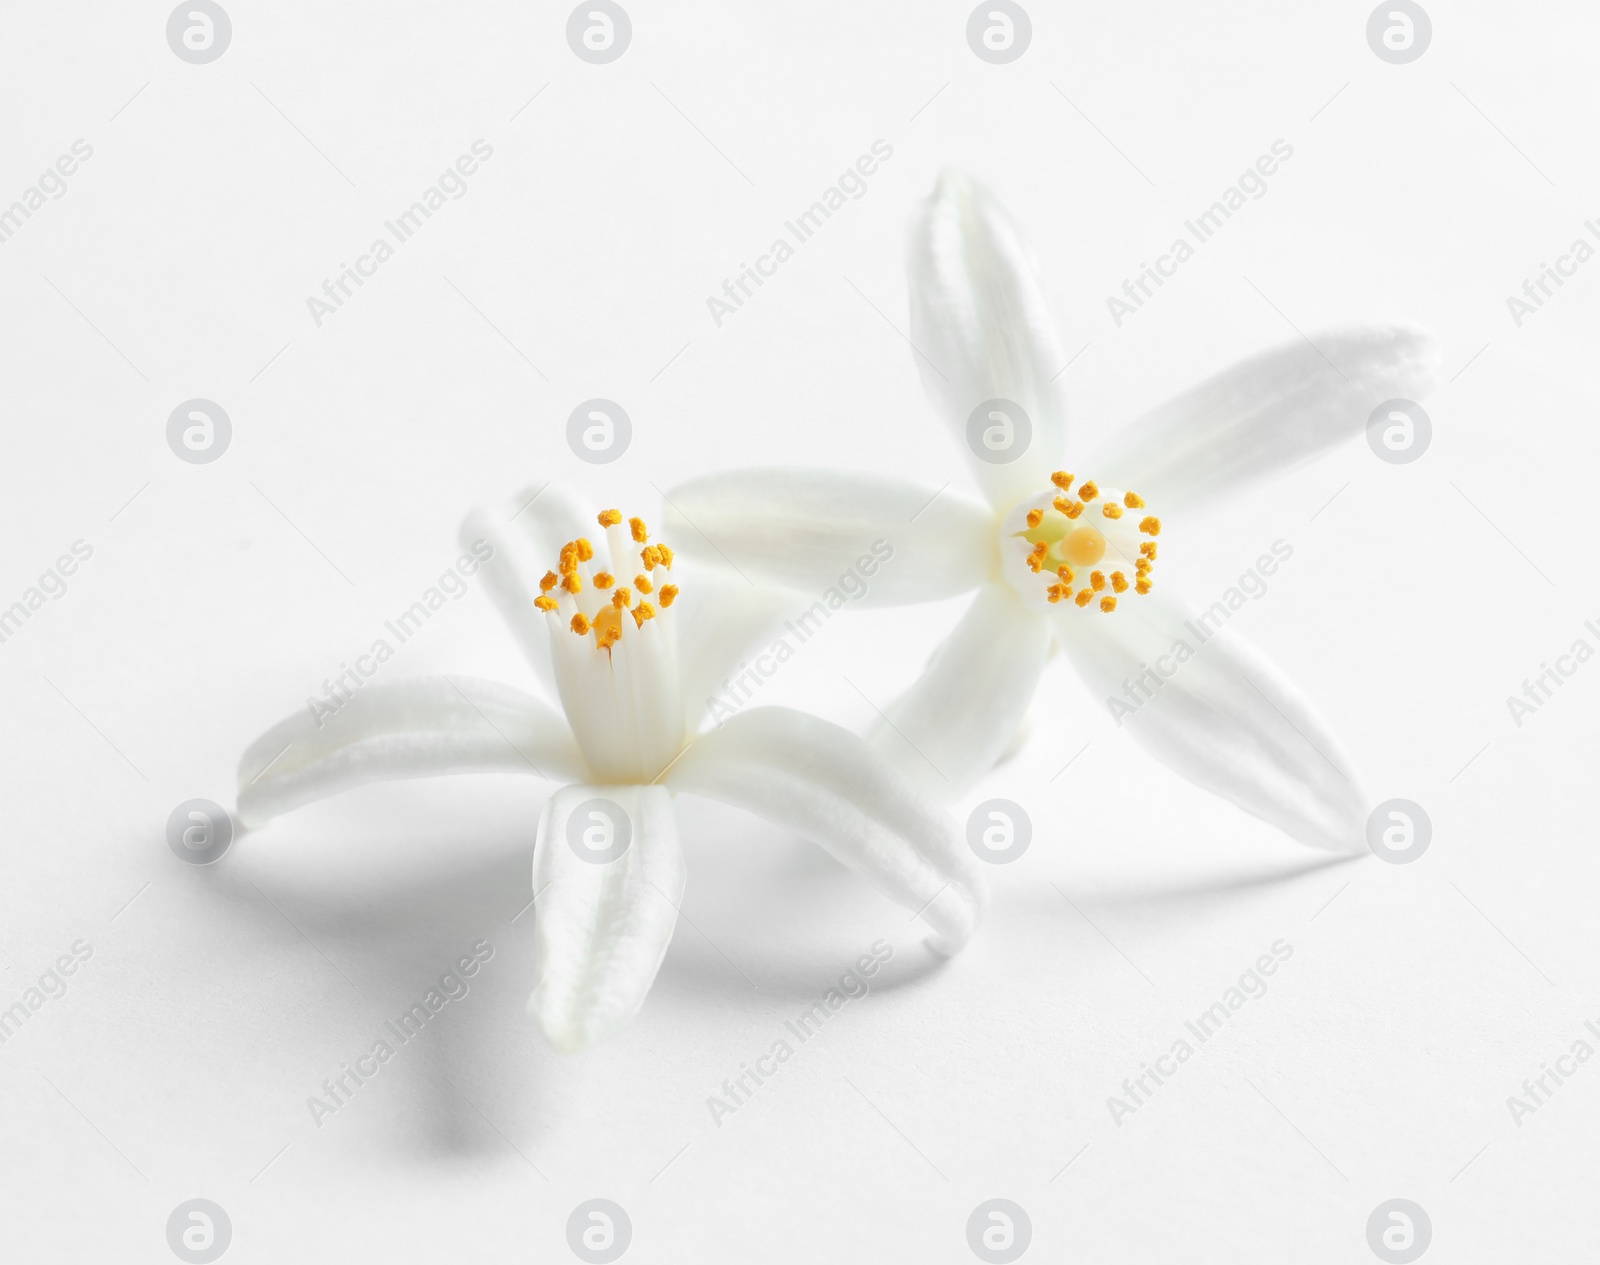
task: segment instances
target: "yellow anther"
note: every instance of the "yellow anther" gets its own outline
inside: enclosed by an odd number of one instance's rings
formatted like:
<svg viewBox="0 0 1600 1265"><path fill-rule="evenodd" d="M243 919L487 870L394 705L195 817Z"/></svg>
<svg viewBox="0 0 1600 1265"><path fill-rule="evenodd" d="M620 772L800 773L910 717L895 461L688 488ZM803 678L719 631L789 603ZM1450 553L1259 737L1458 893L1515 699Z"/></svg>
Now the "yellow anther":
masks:
<svg viewBox="0 0 1600 1265"><path fill-rule="evenodd" d="M1116 609L1117 603L1117 599L1113 596L1108 595L1101 598L1100 604L1100 608L1102 612L1110 613Z"/></svg>
<svg viewBox="0 0 1600 1265"><path fill-rule="evenodd" d="M644 575L640 574L635 576L634 586L641 594L650 594L653 590L653 586L650 580Z"/></svg>
<svg viewBox="0 0 1600 1265"><path fill-rule="evenodd" d="M1144 557L1140 557L1135 564L1137 574L1141 576L1147 574L1150 570L1152 565L1148 559Z"/></svg>
<svg viewBox="0 0 1600 1265"><path fill-rule="evenodd" d="M1137 509L1144 508L1145 504L1144 500L1131 490L1124 493L1123 502L1128 509Z"/></svg>
<svg viewBox="0 0 1600 1265"><path fill-rule="evenodd" d="M1086 607L1093 598L1093 590L1086 588L1079 591L1075 599L1076 605L1080 607Z"/></svg>
<svg viewBox="0 0 1600 1265"><path fill-rule="evenodd" d="M537 609L545 611L553 611L557 609L557 604L555 600L543 595L535 599L534 603Z"/></svg>
<svg viewBox="0 0 1600 1265"><path fill-rule="evenodd" d="M652 570L657 566L662 564L662 561L659 548L654 545L647 545L641 552L641 560L647 571Z"/></svg>
<svg viewBox="0 0 1600 1265"><path fill-rule="evenodd" d="M1093 591L1098 592L1104 590L1106 583L1106 579L1105 574L1097 570L1091 573L1090 581Z"/></svg>
<svg viewBox="0 0 1600 1265"><path fill-rule="evenodd" d="M632 612L636 622L636 627L641 627L644 622L655 617L655 610L650 604L641 602Z"/></svg>
<svg viewBox="0 0 1600 1265"><path fill-rule="evenodd" d="M1079 499L1086 502L1095 499L1099 494L1099 489L1093 480L1089 480L1082 484L1077 491L1077 495Z"/></svg>
<svg viewBox="0 0 1600 1265"><path fill-rule="evenodd" d="M1062 552L1068 561L1079 566L1092 566L1104 557L1107 547L1106 539L1099 530L1085 523L1072 529L1062 542Z"/></svg>
<svg viewBox="0 0 1600 1265"><path fill-rule="evenodd" d="M1063 491L1069 491L1074 477L1071 473L1063 471L1056 471L1051 476L1052 483L1059 489Z"/></svg>
<svg viewBox="0 0 1600 1265"><path fill-rule="evenodd" d="M669 569L673 567L674 554L672 549L663 543L658 546L658 552L661 562Z"/></svg>
<svg viewBox="0 0 1600 1265"><path fill-rule="evenodd" d="M661 587L659 597L660 603L663 608L671 607L677 596L679 591L676 585L667 584Z"/></svg>
<svg viewBox="0 0 1600 1265"><path fill-rule="evenodd" d="M637 543L644 543L648 538L645 522L640 518L634 517L629 520L632 538Z"/></svg>
<svg viewBox="0 0 1600 1265"><path fill-rule="evenodd" d="M1141 595L1148 594L1152 588L1152 581L1145 577L1141 577L1136 581L1135 588L1137 593Z"/></svg>
<svg viewBox="0 0 1600 1265"><path fill-rule="evenodd" d="M1157 555L1157 544L1154 540L1141 542L1139 548L1140 554L1153 561Z"/></svg>
<svg viewBox="0 0 1600 1265"><path fill-rule="evenodd" d="M1115 571L1110 577L1113 590L1117 593L1123 593L1128 587L1128 583L1124 575L1121 571Z"/></svg>
<svg viewBox="0 0 1600 1265"><path fill-rule="evenodd" d="M1071 584L1074 578L1074 574L1071 568L1064 565L1058 567L1056 573L1060 581L1066 584Z"/></svg>
<svg viewBox="0 0 1600 1265"><path fill-rule="evenodd" d="M592 583L597 590L603 591L611 588L615 581L613 576L610 573L602 571L595 574L592 578Z"/></svg>
<svg viewBox="0 0 1600 1265"><path fill-rule="evenodd" d="M1043 561L1049 549L1047 544L1041 542L1036 544L1026 559L1028 567L1037 574L1042 570Z"/></svg>
<svg viewBox="0 0 1600 1265"><path fill-rule="evenodd" d="M1069 584L1059 583L1049 586L1047 591L1049 603L1054 604L1071 595L1071 588Z"/></svg>
<svg viewBox="0 0 1600 1265"><path fill-rule="evenodd" d="M622 520L620 510L612 508L602 511L598 516L598 523L603 527L608 527L620 524Z"/></svg>
<svg viewBox="0 0 1600 1265"><path fill-rule="evenodd" d="M541 592L547 592L554 587L560 582L560 578L555 572L547 571L540 581L540 586Z"/></svg>
<svg viewBox="0 0 1600 1265"><path fill-rule="evenodd" d="M619 587L614 592L612 596L612 606L617 609L625 608L629 606L631 599L630 591L624 587Z"/></svg>
<svg viewBox="0 0 1600 1265"><path fill-rule="evenodd" d="M602 608L596 615L593 624L597 642L602 647L606 647L618 640L621 633L621 611L613 605Z"/></svg>
<svg viewBox="0 0 1600 1265"><path fill-rule="evenodd" d="M576 595L583 589L583 578L574 570L565 575L562 581L562 586L568 593Z"/></svg>
<svg viewBox="0 0 1600 1265"><path fill-rule="evenodd" d="M571 631L580 635L586 635L590 630L590 623L587 617L580 612L573 615L570 625Z"/></svg>
<svg viewBox="0 0 1600 1265"><path fill-rule="evenodd" d="M1026 516L1027 528L1032 529L1038 527L1043 518L1043 511L1036 508L1028 511Z"/></svg>
<svg viewBox="0 0 1600 1265"><path fill-rule="evenodd" d="M1056 497L1052 503L1053 508L1070 519L1076 519L1083 511L1083 505L1079 502L1069 500L1064 497Z"/></svg>
<svg viewBox="0 0 1600 1265"><path fill-rule="evenodd" d="M1139 530L1143 533L1153 536L1159 535L1161 527L1159 518L1155 516L1148 516L1143 519L1139 525Z"/></svg>
<svg viewBox="0 0 1600 1265"><path fill-rule="evenodd" d="M587 562L592 560L594 556L593 546L587 538L579 538L575 543L577 559L581 562Z"/></svg>
<svg viewBox="0 0 1600 1265"><path fill-rule="evenodd" d="M1115 520L1121 518L1124 512L1122 507L1114 502L1106 501L1102 506L1102 513L1105 518Z"/></svg>

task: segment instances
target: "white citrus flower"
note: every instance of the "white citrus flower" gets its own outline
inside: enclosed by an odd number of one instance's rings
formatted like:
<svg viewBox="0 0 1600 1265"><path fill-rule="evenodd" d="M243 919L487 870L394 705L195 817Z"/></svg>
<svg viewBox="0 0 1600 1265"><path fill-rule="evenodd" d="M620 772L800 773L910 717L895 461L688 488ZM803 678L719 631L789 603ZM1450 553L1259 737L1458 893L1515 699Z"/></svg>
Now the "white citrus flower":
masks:
<svg viewBox="0 0 1600 1265"><path fill-rule="evenodd" d="M987 502L886 476L790 468L735 471L696 479L669 494L669 521L685 542L771 583L814 593L878 539L894 545L893 562L879 570L859 606L919 602L977 590L969 609L913 687L892 706L871 740L944 798L957 798L996 763L1018 736L1048 655L1058 646L1097 696L1122 700L1118 721L1147 751L1186 777L1311 845L1342 851L1363 848L1366 806L1333 734L1308 702L1264 657L1226 626L1215 631L1170 594L1167 569L1182 565L1183 523L1208 503L1235 503L1248 484L1360 432L1375 406L1392 398L1419 398L1431 383L1436 348L1427 332L1401 325L1342 328L1262 352L1143 415L1087 464L1066 456L1063 408L1054 384L1065 362L1030 258L1011 220L985 190L962 175L944 174L914 227L909 263L912 344L926 390L962 445Z"/></svg>
<svg viewBox="0 0 1600 1265"><path fill-rule="evenodd" d="M366 686L322 723L302 710L253 742L240 761L239 816L250 827L311 801L369 781L477 771L530 773L571 783L553 793L538 824L533 863L537 982L529 1003L552 1047L575 1052L612 1034L639 1010L668 948L686 879L672 804L674 790L706 794L802 832L933 927L940 948L953 953L971 937L983 897L983 879L952 818L865 741L829 722L784 707L751 708L707 733L696 733L706 699L771 613L768 598L707 579L677 592L671 548L649 540L644 523L611 509L597 516L605 534L591 545L579 514L556 491L546 491L513 515L478 511L463 524L462 542L486 541L495 551L482 570L490 591L536 670L560 701L561 712L534 696L495 682L432 676Z"/></svg>

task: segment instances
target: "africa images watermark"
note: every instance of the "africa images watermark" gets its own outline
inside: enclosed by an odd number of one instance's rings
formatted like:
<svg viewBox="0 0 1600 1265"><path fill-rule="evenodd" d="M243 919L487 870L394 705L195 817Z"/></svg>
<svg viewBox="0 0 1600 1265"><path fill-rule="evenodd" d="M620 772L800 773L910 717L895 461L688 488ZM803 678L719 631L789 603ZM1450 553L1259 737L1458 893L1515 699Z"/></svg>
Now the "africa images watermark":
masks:
<svg viewBox="0 0 1600 1265"><path fill-rule="evenodd" d="M1294 154L1293 146L1280 137L1272 142L1267 153L1261 155L1202 213L1183 223L1194 244L1182 237L1175 238L1168 252L1157 257L1153 267L1141 261L1136 276L1123 282L1123 297L1108 296L1105 301L1115 325L1120 328L1125 319L1135 314L1154 294L1153 286L1158 289L1177 273L1179 267L1194 257L1198 246L1210 241L1225 223L1250 200L1260 200L1268 191L1267 178L1277 173L1280 163L1288 161Z"/></svg>
<svg viewBox="0 0 1600 1265"><path fill-rule="evenodd" d="M1522 1095L1512 1094L1507 1097L1507 1106L1513 1121L1519 1129L1523 1126L1524 1118L1535 1113L1543 1106L1548 1105L1556 1090L1577 1073L1584 1064L1594 1057L1595 1049L1586 1039L1580 1037L1572 1041L1567 1052L1555 1057L1553 1066L1541 1061L1541 1073L1534 1077L1524 1079L1521 1085ZM1600 1028L1593 1019L1586 1019L1583 1024L1590 1034L1600 1040Z"/></svg>
<svg viewBox="0 0 1600 1265"><path fill-rule="evenodd" d="M1576 274L1578 267L1594 257L1597 249L1582 237L1575 239L1566 252L1557 256L1553 266L1542 261L1534 278L1525 278L1522 285L1522 299L1514 295L1506 297L1505 303L1516 327L1521 328L1525 320L1543 307L1547 299L1553 297L1552 284L1557 290ZM1593 220L1585 220L1583 227L1595 240L1600 240L1600 225Z"/></svg>
<svg viewBox="0 0 1600 1265"><path fill-rule="evenodd" d="M881 138L870 143L870 152L859 156L810 206L792 219L784 221L784 227L797 244L806 244L834 214L845 206L847 197L858 201L868 190L867 178L875 174L879 165L893 157L893 146ZM721 297L709 295L706 304L715 326L720 328L725 318L735 314L753 294L751 284L758 288L777 273L779 266L795 256L797 247L782 237L775 239L766 253L758 255L753 266L741 262L734 277L724 279Z"/></svg>
<svg viewBox="0 0 1600 1265"><path fill-rule="evenodd" d="M46 205L46 200L59 201L68 191L67 179L76 173L80 164L93 156L94 147L82 138L73 142L68 153L61 155L52 166L46 168L33 185L29 187L9 206L0 211L0 245L8 242L32 216Z"/></svg>
<svg viewBox="0 0 1600 1265"><path fill-rule="evenodd" d="M872 542L869 552L862 555L804 612L783 624L786 630L752 661L742 661L740 673L722 682L722 689L707 700L709 714L718 727L735 715L778 670L840 610L868 593L867 581L877 574L882 565L892 560L894 553L893 545L881 538Z"/></svg>
<svg viewBox="0 0 1600 1265"><path fill-rule="evenodd" d="M1520 728L1526 717L1533 715L1552 699L1555 692L1577 673L1579 667L1595 656L1595 649L1589 640L1581 636L1576 638L1567 651L1556 656L1554 668L1546 661L1541 661L1541 674L1522 682L1522 697L1507 695L1506 702L1510 716L1515 726ZM1586 632L1600 641L1600 627L1594 620L1586 620L1583 626Z"/></svg>
<svg viewBox="0 0 1600 1265"><path fill-rule="evenodd" d="M793 1046L786 1037L777 1038L766 1052L757 1055L749 1062L741 1062L739 1073L724 1080L720 1087L723 1094L707 1096L706 1104L714 1123L720 1128L724 1117L735 1113L749 1102L760 1087L795 1056L798 1046L808 1043L832 1017L844 1009L848 1002L868 995L871 986L867 983L894 954L893 945L881 938L872 943L869 952L859 956L854 965L839 976L835 985L793 1019L783 1021L786 1032L796 1040Z"/></svg>
<svg viewBox="0 0 1600 1265"><path fill-rule="evenodd" d="M21 596L8 607L0 608L0 644L10 640L31 617L51 600L58 600L68 592L68 578L74 575L82 564L93 556L94 547L81 538L72 542L68 549L40 574L36 582L24 590Z"/></svg>
<svg viewBox="0 0 1600 1265"><path fill-rule="evenodd" d="M306 698L307 708L319 729L345 706L368 680L376 675L380 667L395 655L397 647L411 639L450 600L458 600L468 592L466 580L475 575L482 564L494 557L494 548L482 539L475 539L470 546L470 552L464 553L413 603L393 619L385 621L384 628L395 638L394 645L383 635L375 639L367 651L355 656L354 666L341 661L339 673L330 680L324 678L322 698Z"/></svg>
<svg viewBox="0 0 1600 1265"><path fill-rule="evenodd" d="M1155 1091L1169 1079L1230 1021L1233 1014L1243 1009L1248 1002L1265 996L1268 990L1267 979L1292 957L1295 948L1284 939L1278 939L1271 944L1269 953L1263 953L1238 978L1236 984L1225 989L1219 999L1201 1012L1194 1020L1184 1019L1185 1031L1195 1038L1195 1044L1181 1036L1173 1040L1168 1052L1155 1057L1154 1066L1141 1062L1141 1071L1122 1082L1122 1096L1110 1095L1106 1101L1113 1121L1120 1128L1125 1116L1133 1114L1149 1102Z"/></svg>
<svg viewBox="0 0 1600 1265"><path fill-rule="evenodd" d="M1264 553L1207 609L1183 625L1190 637L1179 636L1165 654L1158 656L1153 664L1142 664L1140 675L1123 682L1123 697L1109 696L1105 700L1112 718L1119 728L1126 718L1134 715L1173 677L1178 673L1231 618L1251 600L1258 600L1267 593L1269 579L1293 556L1294 548L1281 538L1273 541L1269 553Z"/></svg>
<svg viewBox="0 0 1600 1265"><path fill-rule="evenodd" d="M440 976L437 986L429 989L421 1001L413 1004L395 1020L385 1021L386 1035L376 1039L367 1053L354 1057L353 1065L341 1062L341 1071L321 1083L322 1096L310 1095L305 1103L318 1128L322 1127L324 1117L335 1114L351 1100L356 1089L375 1077L395 1055L398 1047L407 1044L426 1029L428 1023L442 1011L450 1001L464 999L470 992L469 980L494 956L494 948L487 939L479 939Z"/></svg>
<svg viewBox="0 0 1600 1265"><path fill-rule="evenodd" d="M469 190L468 177L476 175L480 163L492 159L494 148L481 138L472 142L469 153L461 155L407 209L384 225L396 245L383 238L376 239L366 253L357 256L353 266L341 262L334 278L323 280L323 297L307 296L306 304L316 327L321 328L325 318L337 312L353 294L352 285L359 289L369 279L375 276L380 266L395 256L398 246L410 241L425 223L450 200L461 200Z"/></svg>
<svg viewBox="0 0 1600 1265"><path fill-rule="evenodd" d="M39 976L36 983L24 989L20 997L8 1007L0 1011L0 1046L15 1037L24 1024L49 1001L65 996L69 986L66 980L93 956L94 948L87 940L79 939L70 946L70 952L62 955Z"/></svg>

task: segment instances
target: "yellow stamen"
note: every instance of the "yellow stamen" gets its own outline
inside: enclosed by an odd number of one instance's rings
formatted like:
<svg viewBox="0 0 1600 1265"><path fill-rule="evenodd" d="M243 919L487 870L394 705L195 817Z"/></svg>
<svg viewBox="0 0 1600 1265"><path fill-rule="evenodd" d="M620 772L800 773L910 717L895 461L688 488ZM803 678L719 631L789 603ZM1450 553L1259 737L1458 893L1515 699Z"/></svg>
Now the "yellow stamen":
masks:
<svg viewBox="0 0 1600 1265"><path fill-rule="evenodd" d="M603 527L608 527L620 524L622 520L622 516L619 510L614 508L602 511L598 516L598 523Z"/></svg>
<svg viewBox="0 0 1600 1265"><path fill-rule="evenodd" d="M1079 517L1083 511L1082 502L1070 501L1063 497L1058 497L1052 502L1054 508L1071 520Z"/></svg>
<svg viewBox="0 0 1600 1265"><path fill-rule="evenodd" d="M1106 579L1104 574L1098 570L1091 573L1090 581L1093 591L1098 592L1104 589L1106 584Z"/></svg>
<svg viewBox="0 0 1600 1265"><path fill-rule="evenodd" d="M632 611L637 627L641 627L644 622L655 617L655 609L648 603L641 603Z"/></svg>
<svg viewBox="0 0 1600 1265"><path fill-rule="evenodd" d="M573 570L565 575L562 582L562 586L568 593L576 595L583 589L583 578Z"/></svg>
<svg viewBox="0 0 1600 1265"><path fill-rule="evenodd" d="M1079 499L1086 502L1094 500L1099 494L1099 489L1093 480L1089 480L1080 486L1077 491Z"/></svg>
<svg viewBox="0 0 1600 1265"><path fill-rule="evenodd" d="M629 520L632 538L635 542L643 544L648 538L646 526L642 518L634 517Z"/></svg>
<svg viewBox="0 0 1600 1265"><path fill-rule="evenodd" d="M674 552L669 546L661 543L658 547L659 556L663 564L670 570L673 566Z"/></svg>
<svg viewBox="0 0 1600 1265"><path fill-rule="evenodd" d="M647 545L641 552L641 560L647 571L652 571L656 566L661 565L662 561L659 548L654 545Z"/></svg>
<svg viewBox="0 0 1600 1265"><path fill-rule="evenodd" d="M1102 513L1105 518L1114 520L1122 518L1123 513L1123 508L1114 502L1107 502L1102 504Z"/></svg>
<svg viewBox="0 0 1600 1265"><path fill-rule="evenodd" d="M542 592L547 592L554 587L560 582L560 578L555 572L547 571L540 581L540 588Z"/></svg>
<svg viewBox="0 0 1600 1265"><path fill-rule="evenodd" d="M591 542L586 538L580 538L575 542L577 559L581 562L587 562L593 560L594 552Z"/></svg>
<svg viewBox="0 0 1600 1265"><path fill-rule="evenodd" d="M1043 511L1036 508L1029 511L1026 516L1027 528L1032 529L1038 527L1043 518Z"/></svg>
<svg viewBox="0 0 1600 1265"><path fill-rule="evenodd" d="M671 607L677 596L679 591L676 585L667 584L661 587L659 597L661 606L664 608Z"/></svg>
<svg viewBox="0 0 1600 1265"><path fill-rule="evenodd" d="M1074 476L1071 473L1063 471L1056 471L1051 476L1052 483L1059 489L1063 491L1069 491Z"/></svg>
<svg viewBox="0 0 1600 1265"><path fill-rule="evenodd" d="M612 607L619 609L625 608L630 605L631 596L629 590L624 587L619 587L614 592L612 596Z"/></svg>
<svg viewBox="0 0 1600 1265"><path fill-rule="evenodd" d="M1126 507L1130 509L1137 509L1144 508L1145 504L1144 500L1132 491L1125 492L1123 500Z"/></svg>
<svg viewBox="0 0 1600 1265"><path fill-rule="evenodd" d="M1070 585L1074 578L1074 573L1070 567L1063 565L1058 567L1056 573L1061 582Z"/></svg>
<svg viewBox="0 0 1600 1265"><path fill-rule="evenodd" d="M587 617L580 612L573 615L570 625L571 631L580 635L586 635L590 630L590 623Z"/></svg>
<svg viewBox="0 0 1600 1265"><path fill-rule="evenodd" d="M534 603L537 609L545 611L553 611L557 609L557 602L547 596L542 595L535 599Z"/></svg>
<svg viewBox="0 0 1600 1265"><path fill-rule="evenodd" d="M621 611L613 605L604 608L596 615L593 626L598 646L604 648L608 647L619 639L621 634Z"/></svg>
<svg viewBox="0 0 1600 1265"><path fill-rule="evenodd" d="M1029 567L1033 572L1038 573L1042 570L1043 561L1048 551L1048 545L1041 542L1036 544L1026 560Z"/></svg>
<svg viewBox="0 0 1600 1265"><path fill-rule="evenodd" d="M1138 529L1143 533L1153 536L1159 535L1161 527L1160 519L1155 516L1147 516L1141 522Z"/></svg>
<svg viewBox="0 0 1600 1265"><path fill-rule="evenodd" d="M609 589L615 583L614 578L610 573L601 571L595 574L591 580L595 588L602 591Z"/></svg>
<svg viewBox="0 0 1600 1265"><path fill-rule="evenodd" d="M1121 571L1115 571L1110 577L1113 590L1117 593L1123 593L1128 587L1128 583L1124 575Z"/></svg>
<svg viewBox="0 0 1600 1265"><path fill-rule="evenodd" d="M644 575L640 574L635 577L634 586L640 593L649 594L653 591L653 586L650 580Z"/></svg>
<svg viewBox="0 0 1600 1265"><path fill-rule="evenodd" d="M1086 607L1093 598L1093 590L1086 588L1079 591L1075 600L1076 605L1080 607Z"/></svg>
<svg viewBox="0 0 1600 1265"><path fill-rule="evenodd" d="M1148 594L1152 588L1152 581L1145 577L1141 577L1136 581L1135 588L1137 593L1141 595Z"/></svg>
<svg viewBox="0 0 1600 1265"><path fill-rule="evenodd" d="M1104 612L1109 613L1115 610L1117 605L1117 599L1113 596L1108 596L1102 597L1100 604L1100 609Z"/></svg>
<svg viewBox="0 0 1600 1265"><path fill-rule="evenodd" d="M1140 543L1139 550L1140 554L1153 561L1157 555L1157 543L1154 541L1145 541Z"/></svg>

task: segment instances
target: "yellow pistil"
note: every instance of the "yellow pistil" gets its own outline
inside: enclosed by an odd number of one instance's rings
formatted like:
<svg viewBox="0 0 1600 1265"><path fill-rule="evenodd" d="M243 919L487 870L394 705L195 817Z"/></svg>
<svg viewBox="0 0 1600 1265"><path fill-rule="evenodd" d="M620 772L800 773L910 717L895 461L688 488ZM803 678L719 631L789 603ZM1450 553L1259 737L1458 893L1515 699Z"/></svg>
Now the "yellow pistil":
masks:
<svg viewBox="0 0 1600 1265"><path fill-rule="evenodd" d="M1145 501L1135 493L1131 491L1127 491L1124 495L1123 500L1125 506L1130 509L1138 509L1145 508Z"/></svg>
<svg viewBox="0 0 1600 1265"><path fill-rule="evenodd" d="M1078 498L1085 502L1094 500L1099 494L1099 489L1092 479L1082 484L1077 491Z"/></svg>
<svg viewBox="0 0 1600 1265"><path fill-rule="evenodd" d="M1062 551L1069 562L1081 566L1092 566L1105 556L1108 545L1104 536L1097 528L1084 524L1072 529L1062 541Z"/></svg>
<svg viewBox="0 0 1600 1265"><path fill-rule="evenodd" d="M1100 605L1101 612L1109 613L1115 610L1117 606L1117 599L1113 596L1108 595L1101 598Z"/></svg>
<svg viewBox="0 0 1600 1265"><path fill-rule="evenodd" d="M601 512L598 516L598 523L603 527L608 527L620 524L623 520L619 509L608 509Z"/></svg>
<svg viewBox="0 0 1600 1265"><path fill-rule="evenodd" d="M597 644L602 648L606 648L615 643L621 637L621 610L615 606L608 606L598 612L593 623Z"/></svg>
<svg viewBox="0 0 1600 1265"><path fill-rule="evenodd" d="M635 576L634 585L635 589L643 594L650 594L653 590L653 586L650 580L644 575L640 574Z"/></svg>
<svg viewBox="0 0 1600 1265"><path fill-rule="evenodd" d="M1107 502L1102 504L1102 513L1105 518L1114 520L1122 518L1123 513L1123 508L1114 502Z"/></svg>
<svg viewBox="0 0 1600 1265"><path fill-rule="evenodd" d="M671 607L676 598L679 591L677 586L669 584L662 586L659 594L660 604L663 608Z"/></svg>
<svg viewBox="0 0 1600 1265"><path fill-rule="evenodd" d="M647 541L648 535L644 521L640 517L629 518L629 523L633 540L637 543L643 544Z"/></svg>

